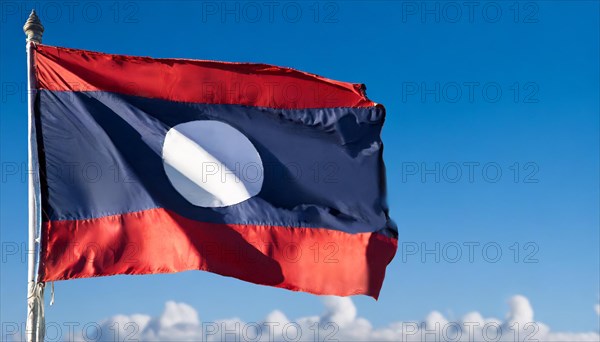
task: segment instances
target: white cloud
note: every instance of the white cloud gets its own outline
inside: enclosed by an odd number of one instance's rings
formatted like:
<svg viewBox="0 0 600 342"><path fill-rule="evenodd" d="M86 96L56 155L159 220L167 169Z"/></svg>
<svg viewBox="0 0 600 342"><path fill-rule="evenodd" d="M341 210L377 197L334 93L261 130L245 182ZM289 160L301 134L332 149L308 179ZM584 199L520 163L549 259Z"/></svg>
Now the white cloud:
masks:
<svg viewBox="0 0 600 342"><path fill-rule="evenodd" d="M182 303L177 303L170 301L166 303L165 311L161 317L159 321L161 327L172 327L181 324L198 325L199 323L198 316L196 310L190 306L186 304Z"/></svg>
<svg viewBox="0 0 600 342"><path fill-rule="evenodd" d="M510 310L506 321L510 324L518 323L521 324L525 324L529 322L533 322L534 318L533 309L530 304L529 300L525 296L517 295L510 298L509 303Z"/></svg>
<svg viewBox="0 0 600 342"><path fill-rule="evenodd" d="M323 299L326 310L325 314L321 318L322 321L331 322L335 322L342 328L348 326L356 320L357 310L351 298L347 297L338 297L330 296Z"/></svg>
<svg viewBox="0 0 600 342"><path fill-rule="evenodd" d="M396 322L384 327L375 327L367 319L359 317L355 306L351 298L333 297L323 297L325 311L319 316L301 317L291 321L282 311L274 310L262 322L244 322L237 318L208 322L201 321L196 310L185 303L166 302L164 313L157 317L152 317L145 315L118 315L100 323L101 333L94 333L87 337L83 331L75 340L128 340L137 339L143 341L323 341L331 340L346 341L526 341L600 341L600 334L596 332L579 333L563 332L553 332L546 325L535 321L533 308L527 298L519 295L508 299L509 310L505 320L484 317L478 312L467 313L459 321L450 321L439 312L433 311L422 320L407 322Z"/></svg>

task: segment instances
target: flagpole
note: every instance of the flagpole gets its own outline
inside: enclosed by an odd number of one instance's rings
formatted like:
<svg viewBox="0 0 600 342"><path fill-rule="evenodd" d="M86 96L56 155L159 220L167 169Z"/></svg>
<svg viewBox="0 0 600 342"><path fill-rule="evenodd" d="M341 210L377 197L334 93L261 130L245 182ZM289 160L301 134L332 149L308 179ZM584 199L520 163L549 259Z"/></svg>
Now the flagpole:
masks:
<svg viewBox="0 0 600 342"><path fill-rule="evenodd" d="M23 28L27 37L26 41L28 88L28 210L28 270L27 293L27 317L25 335L28 342L39 342L44 340L45 327L44 314L44 283L37 281L37 270L36 263L39 250L39 235L41 219L41 200L37 148L34 113L35 80L32 49L35 49L35 45L41 43L44 27L33 9Z"/></svg>

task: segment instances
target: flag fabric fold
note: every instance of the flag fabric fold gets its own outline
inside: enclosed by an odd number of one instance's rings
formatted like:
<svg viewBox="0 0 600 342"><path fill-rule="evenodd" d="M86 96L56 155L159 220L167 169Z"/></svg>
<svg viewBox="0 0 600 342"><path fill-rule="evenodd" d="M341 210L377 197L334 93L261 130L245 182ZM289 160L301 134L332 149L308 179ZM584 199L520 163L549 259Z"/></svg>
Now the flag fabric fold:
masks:
<svg viewBox="0 0 600 342"><path fill-rule="evenodd" d="M259 64L134 57L39 45L34 49L34 72L36 83L35 113L41 178L43 219L39 274L41 282L121 274L147 274L202 270L261 284L314 293L340 295L365 294L378 298L386 270L397 249L397 230L389 217L385 197L385 172L380 134L385 117L384 107L367 99L363 85L341 82L287 68Z"/></svg>

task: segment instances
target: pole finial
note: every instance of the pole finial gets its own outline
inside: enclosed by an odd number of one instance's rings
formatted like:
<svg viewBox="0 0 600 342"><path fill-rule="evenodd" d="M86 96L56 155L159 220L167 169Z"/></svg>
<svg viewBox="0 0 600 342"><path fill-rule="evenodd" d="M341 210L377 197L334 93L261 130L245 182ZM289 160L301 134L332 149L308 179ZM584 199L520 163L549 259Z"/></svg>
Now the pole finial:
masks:
<svg viewBox="0 0 600 342"><path fill-rule="evenodd" d="M34 42L40 44L42 41L42 37L44 30L44 28L34 9L33 9L26 22L23 29L27 37L26 42Z"/></svg>

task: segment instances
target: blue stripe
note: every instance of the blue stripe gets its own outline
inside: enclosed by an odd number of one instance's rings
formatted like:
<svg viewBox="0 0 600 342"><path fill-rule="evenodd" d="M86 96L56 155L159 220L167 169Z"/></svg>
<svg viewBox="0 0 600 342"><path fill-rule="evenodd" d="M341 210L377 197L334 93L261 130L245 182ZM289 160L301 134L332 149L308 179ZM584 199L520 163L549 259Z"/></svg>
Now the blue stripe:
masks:
<svg viewBox="0 0 600 342"><path fill-rule="evenodd" d="M238 224L253 224L298 227L321 227L353 233L379 231L389 236L396 236L396 228L388 218L385 200L385 180L380 133L384 118L383 107L286 110L230 105L190 104L103 92L55 92L43 90L39 92L38 111L45 156L47 189L44 207L48 220L76 220L102 217L160 207L175 211L185 217L204 222ZM246 135L260 153L265 169L263 188L257 196L233 206L221 208L201 208L188 203L171 185L164 171L161 154L165 134L172 126L194 120L219 120L227 123Z"/></svg>

